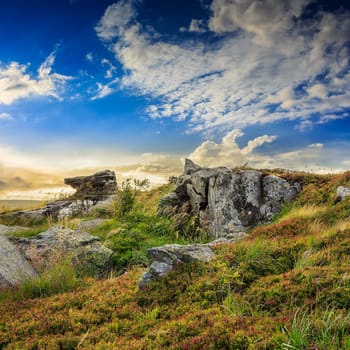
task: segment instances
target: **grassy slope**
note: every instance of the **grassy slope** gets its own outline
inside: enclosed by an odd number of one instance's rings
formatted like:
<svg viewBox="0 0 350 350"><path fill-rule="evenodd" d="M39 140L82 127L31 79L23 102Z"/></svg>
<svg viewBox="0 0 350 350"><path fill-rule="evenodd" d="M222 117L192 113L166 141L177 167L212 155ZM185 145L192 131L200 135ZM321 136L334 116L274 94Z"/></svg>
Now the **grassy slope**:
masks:
<svg viewBox="0 0 350 350"><path fill-rule="evenodd" d="M137 282L144 269L140 267L131 268L123 276L99 281L87 278L84 285L68 293L28 300L4 301L0 306L0 348L13 349L239 349L350 349L350 199L334 205L336 185L350 185L350 174L335 176L314 176L302 174L291 174L303 180L304 188L296 203L287 207L272 224L261 226L251 231L248 237L240 243L223 245L216 248L217 259L205 265L184 265L164 279L151 285L147 290L138 291ZM149 219L155 227L154 208L159 193L150 194L144 193L136 211L128 218L142 217L143 223ZM127 227L135 229L140 223L112 220L108 229L105 225L100 231L101 236L118 236ZM141 225L138 230L145 236L153 234L151 229ZM146 237L144 247L151 242ZM169 224L160 223L163 228Z"/></svg>

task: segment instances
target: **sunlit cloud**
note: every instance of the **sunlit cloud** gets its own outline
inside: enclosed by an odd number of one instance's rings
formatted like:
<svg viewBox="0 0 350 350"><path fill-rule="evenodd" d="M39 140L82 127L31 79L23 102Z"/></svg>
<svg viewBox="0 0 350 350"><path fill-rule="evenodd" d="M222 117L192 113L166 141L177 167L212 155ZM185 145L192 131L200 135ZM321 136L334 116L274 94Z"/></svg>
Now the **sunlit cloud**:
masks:
<svg viewBox="0 0 350 350"><path fill-rule="evenodd" d="M52 52L40 66L37 71L36 77L28 73L29 64L21 64L17 62L12 62L6 65L0 65L0 104L10 105L15 101L19 99L28 98L34 96L49 96L60 99L60 92L67 81L71 79L71 77L59 74L52 71L53 66L55 59L55 52Z"/></svg>
<svg viewBox="0 0 350 350"><path fill-rule="evenodd" d="M258 149L266 143L272 143L278 138L275 136L262 135L249 141L246 146L240 147L237 142L238 138L244 135L241 130L235 129L223 137L221 142L217 143L209 140L205 141L190 154L189 158L201 165L210 167L215 166L226 166L230 168L239 167L243 165L258 169L268 169L281 168L290 170L307 171L319 173L324 173L345 172L349 165L346 161L346 148L329 145L326 146L321 143L316 143L294 149L290 151L285 151L263 152Z"/></svg>

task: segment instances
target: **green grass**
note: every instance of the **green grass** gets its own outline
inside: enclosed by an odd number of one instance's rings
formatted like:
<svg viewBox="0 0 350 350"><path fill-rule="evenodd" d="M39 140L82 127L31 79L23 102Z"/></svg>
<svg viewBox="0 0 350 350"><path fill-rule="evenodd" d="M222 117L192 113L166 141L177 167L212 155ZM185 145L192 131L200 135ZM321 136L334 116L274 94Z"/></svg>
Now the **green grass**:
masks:
<svg viewBox="0 0 350 350"><path fill-rule="evenodd" d="M242 242L215 246L216 258L209 263L179 265L171 274L141 290L136 286L147 262L145 255L148 247L176 242L188 242L204 239L198 232L195 220L187 217L182 223L155 216L158 199L171 187L138 193L133 206L126 216L113 218L91 231L115 251L115 266L126 273L118 277L101 280L90 280L81 287L67 270L67 280L56 271L53 275L64 281L63 286L72 286L66 289L50 283L39 283L40 287L32 287L18 299L8 299L0 304L0 349L82 349L183 350L219 350L229 349L292 350L350 350L350 200L334 204L335 188L341 184L349 184L350 173L322 176L309 174L287 173L283 176L301 180L305 186L296 202L286 207L273 223L252 229Z"/></svg>
<svg viewBox="0 0 350 350"><path fill-rule="evenodd" d="M63 258L57 257L56 261L45 269L38 277L25 281L19 288L15 287L11 290L0 293L0 303L9 300L22 300L34 298L41 298L50 296L56 294L68 292L81 285L82 281L77 275L70 258L68 257Z"/></svg>

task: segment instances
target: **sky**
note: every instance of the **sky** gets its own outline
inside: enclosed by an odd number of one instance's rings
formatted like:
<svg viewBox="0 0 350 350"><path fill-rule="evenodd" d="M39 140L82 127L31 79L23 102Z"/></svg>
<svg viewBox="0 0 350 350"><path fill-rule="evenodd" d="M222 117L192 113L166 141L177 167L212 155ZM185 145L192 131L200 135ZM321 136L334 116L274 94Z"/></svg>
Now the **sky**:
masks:
<svg viewBox="0 0 350 350"><path fill-rule="evenodd" d="M0 199L44 198L62 192L63 177L88 174L108 168L116 171L119 182L128 177L148 178L155 184L166 182L169 176L181 173L184 160L187 156L202 166L235 166L247 165L256 168L282 168L326 173L347 171L350 167L350 71L349 67L350 29L350 3L346 1L276 0L114 0L3 0L0 4Z"/></svg>

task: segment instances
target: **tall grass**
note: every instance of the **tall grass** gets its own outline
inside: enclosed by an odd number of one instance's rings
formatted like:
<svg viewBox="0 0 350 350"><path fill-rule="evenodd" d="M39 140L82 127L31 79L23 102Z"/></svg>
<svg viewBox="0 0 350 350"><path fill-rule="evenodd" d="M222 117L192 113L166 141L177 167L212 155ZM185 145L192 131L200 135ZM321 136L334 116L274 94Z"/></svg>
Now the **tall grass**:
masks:
<svg viewBox="0 0 350 350"><path fill-rule="evenodd" d="M350 321L350 315L333 307L330 307L322 311L315 311L298 309L295 314L290 327L289 328L285 327L284 330L290 341L282 344L282 348L286 350L289 349L295 350L310 349L327 350L340 349L345 350L350 349L350 337L349 333Z"/></svg>
<svg viewBox="0 0 350 350"><path fill-rule="evenodd" d="M48 267L36 278L25 281L21 286L10 290L5 290L0 293L0 301L9 300L22 300L34 298L46 297L51 295L70 291L82 284L82 280L77 276L70 257L64 257L66 258L59 259L53 264Z"/></svg>

